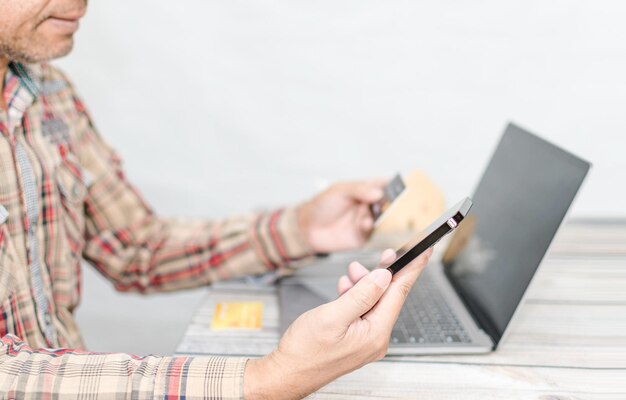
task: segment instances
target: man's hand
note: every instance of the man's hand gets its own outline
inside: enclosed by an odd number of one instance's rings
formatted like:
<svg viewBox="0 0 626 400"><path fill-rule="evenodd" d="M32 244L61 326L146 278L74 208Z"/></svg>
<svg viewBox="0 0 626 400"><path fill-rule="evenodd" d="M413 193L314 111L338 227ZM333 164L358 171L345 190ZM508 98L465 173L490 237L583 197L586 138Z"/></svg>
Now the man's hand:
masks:
<svg viewBox="0 0 626 400"><path fill-rule="evenodd" d="M319 253L324 253L350 249L361 246L368 238L372 230L373 220L368 206L383 197L383 189L387 181L382 179L377 181L337 183L307 202L301 205L298 211L298 218L301 230L313 250Z"/></svg>
<svg viewBox="0 0 626 400"><path fill-rule="evenodd" d="M298 399L304 397L337 378L373 361L381 359L386 354L392 329L408 294L431 254L431 249L423 254L392 277L390 272L385 269L395 258L394 250L386 250L381 257L381 268L370 272L358 263L352 263L349 269L349 276L342 277L339 283L340 290L343 294L336 300L316 308L302 315L290 326L274 352L261 359L247 361L244 380L244 395L245 399Z"/></svg>

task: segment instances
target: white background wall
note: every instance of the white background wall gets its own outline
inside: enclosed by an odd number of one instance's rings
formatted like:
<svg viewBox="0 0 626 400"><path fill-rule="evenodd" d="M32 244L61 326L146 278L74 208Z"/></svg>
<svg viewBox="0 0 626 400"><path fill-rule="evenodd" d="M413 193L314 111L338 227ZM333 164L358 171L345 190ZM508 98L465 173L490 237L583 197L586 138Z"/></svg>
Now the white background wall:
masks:
<svg viewBox="0 0 626 400"><path fill-rule="evenodd" d="M170 215L219 217L260 207L292 203L314 194L327 181L389 175L396 171L426 170L452 201L472 191L506 123L512 120L594 163L594 167L572 213L576 216L625 216L626 107L626 3L618 1L442 1L432 2L355 0L279 1L107 0L93 2L80 30L74 54L58 63L69 73L87 102L103 135L125 157L128 174L158 211ZM92 273L86 273L85 299L79 315L88 345L96 349L170 353L202 291L144 299L118 295ZM129 325L125 331L114 326Z"/></svg>

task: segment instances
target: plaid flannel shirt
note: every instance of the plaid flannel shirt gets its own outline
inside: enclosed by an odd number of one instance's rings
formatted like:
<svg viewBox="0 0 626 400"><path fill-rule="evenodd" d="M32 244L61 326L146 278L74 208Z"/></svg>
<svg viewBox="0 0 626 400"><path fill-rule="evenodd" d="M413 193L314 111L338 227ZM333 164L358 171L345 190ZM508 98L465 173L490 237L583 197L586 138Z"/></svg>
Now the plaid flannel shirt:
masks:
<svg viewBox="0 0 626 400"><path fill-rule="evenodd" d="M122 291L152 292L177 290L205 285L218 280L284 268L292 260L312 253L299 233L294 208L218 221L186 221L158 218L125 178L119 158L97 133L81 101L68 81L59 71L46 64L27 66L12 62L3 87L9 110L0 112L0 398L81 398L100 399L187 398L242 398L244 359L221 357L138 357L131 355L86 352L72 312L80 301L80 278L81 260L85 259Z"/></svg>

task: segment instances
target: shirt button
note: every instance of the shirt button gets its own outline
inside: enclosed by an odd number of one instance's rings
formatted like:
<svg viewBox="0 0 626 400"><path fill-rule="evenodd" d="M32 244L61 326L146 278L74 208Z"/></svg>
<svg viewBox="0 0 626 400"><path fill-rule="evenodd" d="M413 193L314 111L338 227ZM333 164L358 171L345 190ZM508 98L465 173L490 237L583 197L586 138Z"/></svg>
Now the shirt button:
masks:
<svg viewBox="0 0 626 400"><path fill-rule="evenodd" d="M52 319L51 321L51 317L49 313L45 313L44 316L44 321L46 325L51 325Z"/></svg>
<svg viewBox="0 0 626 400"><path fill-rule="evenodd" d="M73 195L76 197L80 196L82 192L80 187L77 183L73 188Z"/></svg>

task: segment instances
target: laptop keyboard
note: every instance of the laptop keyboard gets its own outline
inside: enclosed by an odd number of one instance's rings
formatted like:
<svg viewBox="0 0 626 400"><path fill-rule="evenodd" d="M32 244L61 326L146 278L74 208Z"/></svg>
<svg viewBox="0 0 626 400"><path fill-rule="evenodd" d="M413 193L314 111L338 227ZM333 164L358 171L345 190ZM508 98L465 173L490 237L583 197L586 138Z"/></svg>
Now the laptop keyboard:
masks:
<svg viewBox="0 0 626 400"><path fill-rule="evenodd" d="M428 274L422 274L409 295L397 321L392 331L391 345L400 344L428 344L439 343L443 344L470 343L471 339L437 288Z"/></svg>

